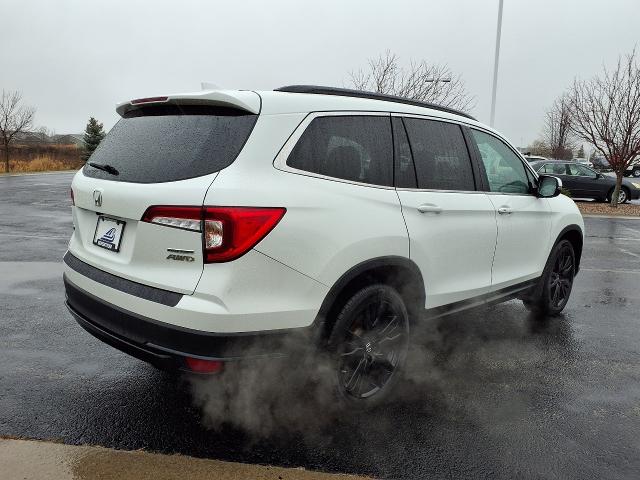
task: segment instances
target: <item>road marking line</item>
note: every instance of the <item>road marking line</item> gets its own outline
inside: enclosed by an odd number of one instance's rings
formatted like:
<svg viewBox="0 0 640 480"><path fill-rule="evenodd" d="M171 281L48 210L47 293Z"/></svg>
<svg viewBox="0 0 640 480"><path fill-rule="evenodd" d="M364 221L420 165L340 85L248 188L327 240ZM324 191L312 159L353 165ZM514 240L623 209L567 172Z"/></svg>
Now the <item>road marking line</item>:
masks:
<svg viewBox="0 0 640 480"><path fill-rule="evenodd" d="M591 214L582 214L583 219L584 218L592 218L611 219L634 220L640 220L640 216L633 216L617 215L613 215Z"/></svg>
<svg viewBox="0 0 640 480"><path fill-rule="evenodd" d="M178 455L167 455L137 451L125 451L89 446L76 446L29 440L0 439L0 464L2 468L1 478L52 480L107 479L130 480L137 479L242 480L246 479L259 480L360 480L368 477L310 471L300 468L288 468L246 464L204 459Z"/></svg>

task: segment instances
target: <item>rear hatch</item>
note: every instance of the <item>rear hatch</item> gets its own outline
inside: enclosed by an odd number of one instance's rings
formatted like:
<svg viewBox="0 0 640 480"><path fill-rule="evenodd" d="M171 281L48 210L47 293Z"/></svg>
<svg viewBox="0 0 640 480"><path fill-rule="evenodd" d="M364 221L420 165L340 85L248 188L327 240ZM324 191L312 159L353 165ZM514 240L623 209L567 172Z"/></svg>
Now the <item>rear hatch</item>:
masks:
<svg viewBox="0 0 640 480"><path fill-rule="evenodd" d="M203 270L201 218L163 224L142 221L145 214L151 206L199 207L218 172L232 163L241 151L255 124L259 107L259 97L254 92L241 92L245 101L239 106L228 100L205 103L200 97L195 105L191 99L165 97L119 106L118 111L123 117L114 127L89 159L86 166L76 175L72 184L74 232L68 248L71 253L85 262L107 272L139 283L186 294L193 293ZM255 95L257 104L255 111L247 111L247 95Z"/></svg>

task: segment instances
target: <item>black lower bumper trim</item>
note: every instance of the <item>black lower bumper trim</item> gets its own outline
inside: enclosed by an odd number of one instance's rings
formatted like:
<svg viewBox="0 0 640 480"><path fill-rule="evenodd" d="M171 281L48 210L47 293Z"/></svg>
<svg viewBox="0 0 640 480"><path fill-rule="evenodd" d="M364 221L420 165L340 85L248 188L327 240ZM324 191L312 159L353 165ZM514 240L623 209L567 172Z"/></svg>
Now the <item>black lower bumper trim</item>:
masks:
<svg viewBox="0 0 640 480"><path fill-rule="evenodd" d="M167 370L180 369L184 366L178 359L169 355L143 348L142 346L131 343L100 328L83 317L71 307L67 300L66 305L78 323L82 327L93 336L107 344L121 351L139 359L147 362Z"/></svg>
<svg viewBox="0 0 640 480"><path fill-rule="evenodd" d="M306 349L312 344L312 328L304 328L263 333L235 334L214 334L175 326L153 320L122 309L100 299L76 286L65 275L66 303L67 307L80 325L95 337L116 348L135 357L164 368L184 368L184 357L226 361L243 359L287 356Z"/></svg>
<svg viewBox="0 0 640 480"><path fill-rule="evenodd" d="M69 252L67 252L63 259L66 265L80 274L106 286L116 289L125 293L168 306L176 306L184 295L177 293L145 285L122 278L99 269L88 264L82 261Z"/></svg>

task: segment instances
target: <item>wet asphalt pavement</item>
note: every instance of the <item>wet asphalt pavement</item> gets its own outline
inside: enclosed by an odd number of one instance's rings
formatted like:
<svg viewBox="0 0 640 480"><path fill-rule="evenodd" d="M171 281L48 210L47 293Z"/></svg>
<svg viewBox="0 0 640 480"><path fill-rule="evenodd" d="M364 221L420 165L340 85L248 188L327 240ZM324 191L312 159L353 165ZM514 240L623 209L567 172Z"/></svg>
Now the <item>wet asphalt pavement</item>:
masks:
<svg viewBox="0 0 640 480"><path fill-rule="evenodd" d="M561 317L537 323L518 301L446 318L428 326L424 348L413 349L411 374L402 384L403 397L372 412L324 418L324 412L308 406L308 429L305 418L269 417L269 428L257 430L227 423L211 423L192 397L192 385L118 352L90 336L75 323L65 308L60 264L71 229L69 192L70 173L0 178L0 436L58 440L70 444L94 444L121 449L141 449L236 461L365 474L388 478L640 478L640 220L587 218L587 235L582 264L570 302ZM269 415L268 398L258 398L260 415ZM274 377L273 389L286 388ZM301 365L291 361L284 369Z"/></svg>

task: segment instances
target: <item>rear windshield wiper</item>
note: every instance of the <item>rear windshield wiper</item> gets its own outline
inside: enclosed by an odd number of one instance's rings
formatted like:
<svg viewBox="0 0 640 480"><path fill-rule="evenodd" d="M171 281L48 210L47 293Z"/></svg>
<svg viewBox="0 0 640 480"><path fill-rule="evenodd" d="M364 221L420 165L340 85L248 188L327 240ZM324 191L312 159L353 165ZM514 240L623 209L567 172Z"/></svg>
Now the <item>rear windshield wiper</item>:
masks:
<svg viewBox="0 0 640 480"><path fill-rule="evenodd" d="M98 163L92 162L88 162L89 165L95 168L106 172L113 175L119 175L119 171L114 167L110 165L107 164L103 165Z"/></svg>

